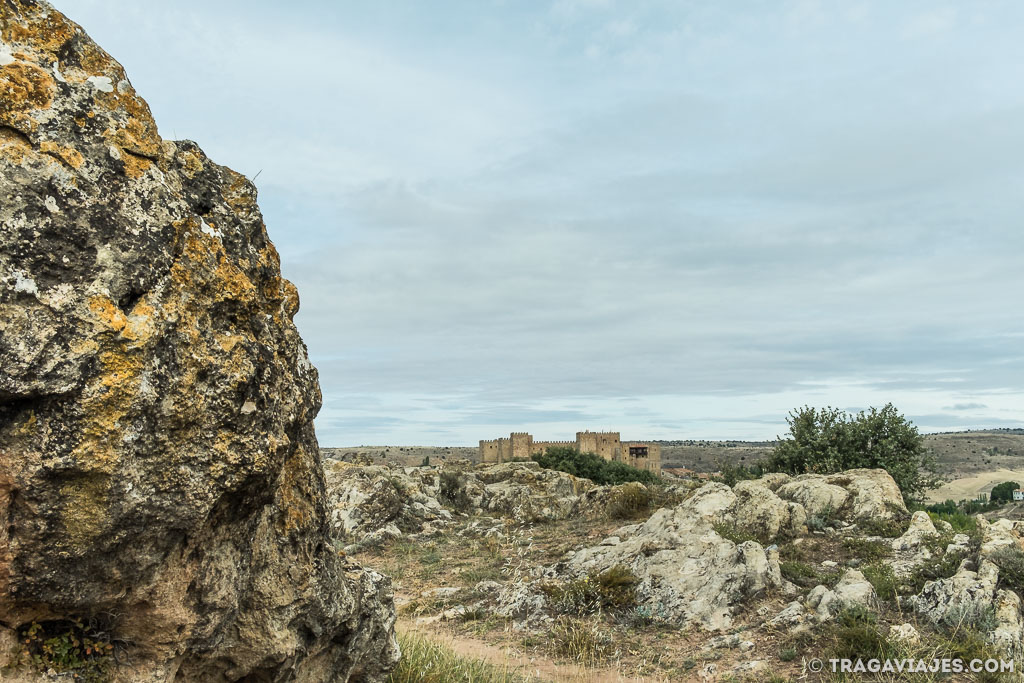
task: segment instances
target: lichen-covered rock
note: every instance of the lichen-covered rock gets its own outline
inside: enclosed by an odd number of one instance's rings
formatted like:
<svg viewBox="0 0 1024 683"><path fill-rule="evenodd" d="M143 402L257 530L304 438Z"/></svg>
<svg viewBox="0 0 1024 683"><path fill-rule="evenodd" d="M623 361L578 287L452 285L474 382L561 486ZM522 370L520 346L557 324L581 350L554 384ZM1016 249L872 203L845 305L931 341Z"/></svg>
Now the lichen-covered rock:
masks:
<svg viewBox="0 0 1024 683"><path fill-rule="evenodd" d="M782 585L777 550L765 550L758 542L748 541L737 544L720 536L714 529L714 524L723 522L726 512L736 499L731 490L722 484L709 483L674 509L660 509L643 524L619 529L616 534L620 542L581 549L573 554L565 566L556 569L557 574L582 575L605 571L617 566L626 567L638 577L637 593L641 606L671 622L698 625L711 631L730 627L734 610L753 598Z"/></svg>
<svg viewBox="0 0 1024 683"><path fill-rule="evenodd" d="M981 559L977 571L970 561L964 560L954 576L926 583L919 595L908 597L904 602L931 622L950 628L968 627L986 634L986 638L1009 656L1017 658L1024 654L1024 618L1021 611L1021 599L1012 591L999 588L999 568L988 559Z"/></svg>
<svg viewBox="0 0 1024 683"><path fill-rule="evenodd" d="M918 548L930 537L935 537L938 533L927 512L918 510L912 515L909 527L903 535L891 541L892 549L897 552L906 551Z"/></svg>
<svg viewBox="0 0 1024 683"><path fill-rule="evenodd" d="M358 466L331 459L325 463L326 479L331 523L336 533L343 542L371 545L399 537L405 532L420 532L428 521L445 525L454 516L437 500L437 485L433 470L426 470L426 476L416 476L418 470L411 470L411 474L384 466Z"/></svg>
<svg viewBox="0 0 1024 683"><path fill-rule="evenodd" d="M768 488L762 485L757 480L739 481L733 488L736 499L729 511L729 517L736 526L753 534L760 539L772 540L780 536L796 536L806 532L806 514L802 505L798 503L784 501Z"/></svg>
<svg viewBox="0 0 1024 683"><path fill-rule="evenodd" d="M849 493L842 487L829 484L819 475L801 475L775 489L776 493L782 498L799 503L803 506L807 514L822 517L828 517L844 507L849 497Z"/></svg>
<svg viewBox="0 0 1024 683"><path fill-rule="evenodd" d="M419 533L429 521L435 528L445 527L458 513L504 516L519 522L565 519L581 511L578 506L585 493L602 489L589 480L557 471L544 469L534 462L518 462L476 467L435 469L431 467L405 468L382 466L360 466L329 459L325 464L332 522L337 532L346 542L366 544L396 536L394 532Z"/></svg>
<svg viewBox="0 0 1024 683"><path fill-rule="evenodd" d="M830 475L808 474L798 476L777 488L776 492L781 498L799 503L804 507L807 515L853 521L905 519L909 515L899 489L892 477L884 469L853 469Z"/></svg>
<svg viewBox="0 0 1024 683"><path fill-rule="evenodd" d="M981 515L977 515L976 520L978 528L982 530L982 539L980 550L981 556L988 556L1004 548L1022 549L1018 521L1006 519L999 519L990 523Z"/></svg>
<svg viewBox="0 0 1024 683"><path fill-rule="evenodd" d="M482 468L474 472L475 478L484 485L480 507L484 513L504 515L523 522L564 519L569 517L579 496L597 486L593 481L557 471L541 468L536 462L513 462Z"/></svg>
<svg viewBox="0 0 1024 683"><path fill-rule="evenodd" d="M299 304L295 288L283 278L257 206L255 188L244 176L210 161L194 143L161 140L149 110L118 65L77 26L42 0L4 0L0 5L0 513L0 613L6 625L105 614L115 638L130 644L131 670L117 669L124 680L378 680L395 663L394 612L387 579L342 561L331 548L324 485L312 423L321 401L316 376L292 320Z"/></svg>

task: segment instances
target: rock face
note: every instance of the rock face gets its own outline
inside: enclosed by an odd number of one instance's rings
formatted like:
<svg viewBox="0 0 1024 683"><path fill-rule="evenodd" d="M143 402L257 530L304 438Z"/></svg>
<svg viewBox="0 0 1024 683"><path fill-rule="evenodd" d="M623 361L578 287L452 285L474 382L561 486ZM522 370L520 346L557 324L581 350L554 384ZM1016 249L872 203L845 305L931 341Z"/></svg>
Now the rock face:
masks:
<svg viewBox="0 0 1024 683"><path fill-rule="evenodd" d="M5 0L0 6L0 400L0 619L7 626L108 614L111 634L130 646L131 664L115 674L125 680L376 680L398 659L393 633L394 612L387 579L339 560L330 542L324 484L312 422L321 402L316 375L292 321L299 303L295 288L283 278L257 206L255 188L244 176L210 161L194 143L161 140L146 103L135 93L122 68L76 25L41 0Z"/></svg>

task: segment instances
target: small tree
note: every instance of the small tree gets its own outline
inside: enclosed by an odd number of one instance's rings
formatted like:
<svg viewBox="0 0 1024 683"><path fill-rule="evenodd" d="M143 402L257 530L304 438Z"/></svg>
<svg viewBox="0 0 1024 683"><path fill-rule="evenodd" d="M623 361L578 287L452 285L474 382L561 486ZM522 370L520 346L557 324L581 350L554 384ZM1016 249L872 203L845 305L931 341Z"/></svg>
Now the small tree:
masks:
<svg viewBox="0 0 1024 683"><path fill-rule="evenodd" d="M1008 502L1013 500L1013 491L1020 488L1020 484L1014 481L1008 481L997 485L993 488L990 494L990 500L994 502Z"/></svg>
<svg viewBox="0 0 1024 683"><path fill-rule="evenodd" d="M912 423L905 418L889 403L881 409L872 408L854 415L829 407L819 410L807 407L791 412L788 418L791 433L785 438L779 437L764 469L795 474L811 472L831 473L854 468L881 468L887 470L899 487L905 498L918 500L926 490L937 485L933 457L924 447L923 438Z"/></svg>

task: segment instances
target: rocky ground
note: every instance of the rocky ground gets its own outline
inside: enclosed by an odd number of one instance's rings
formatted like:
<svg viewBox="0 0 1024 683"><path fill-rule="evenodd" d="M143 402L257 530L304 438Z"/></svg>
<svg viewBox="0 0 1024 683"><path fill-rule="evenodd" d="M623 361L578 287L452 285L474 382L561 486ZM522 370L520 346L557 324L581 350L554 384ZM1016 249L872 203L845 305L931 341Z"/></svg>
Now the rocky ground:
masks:
<svg viewBox="0 0 1024 683"><path fill-rule="evenodd" d="M811 658L855 656L963 657L1020 656L1024 626L1018 594L1024 561L1020 523L973 518L934 520L925 512L910 513L892 479L883 470L854 470L836 475L772 476L735 485L677 481L661 486L604 487L527 463L482 466L394 468L327 461L332 524L345 554L393 578L402 631L424 633L471 655L494 659L544 680L833 680L804 670ZM997 680L955 676L943 680ZM904 680L929 680L918 673Z"/></svg>

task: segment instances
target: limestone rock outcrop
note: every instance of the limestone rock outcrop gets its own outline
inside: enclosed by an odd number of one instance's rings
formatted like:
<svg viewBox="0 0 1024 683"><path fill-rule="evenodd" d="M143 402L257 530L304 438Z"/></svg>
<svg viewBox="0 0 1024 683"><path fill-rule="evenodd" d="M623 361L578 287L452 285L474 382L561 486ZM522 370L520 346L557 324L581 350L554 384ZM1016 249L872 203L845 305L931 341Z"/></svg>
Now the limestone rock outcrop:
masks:
<svg viewBox="0 0 1024 683"><path fill-rule="evenodd" d="M348 543L371 544L408 533L420 533L426 528L444 528L458 512L505 517L521 522L566 519L580 510L584 494L601 490L593 481L553 470L544 469L534 462L518 462L462 468L404 468L381 466L361 466L330 460L325 463L332 522L338 534ZM592 513L599 504L606 504L605 498L587 500L585 507Z"/></svg>
<svg viewBox="0 0 1024 683"><path fill-rule="evenodd" d="M721 536L715 529L716 524L725 523L727 512L736 501L736 495L724 484L709 483L675 508L658 510L644 524L621 528L616 533L616 542L585 548L573 553L564 567L555 568L559 575L586 575L620 566L627 568L640 579L637 589L640 605L670 622L697 625L709 630L725 629L731 625L734 611L748 600L782 584L777 550L767 550L758 542L746 541L738 544Z"/></svg>
<svg viewBox="0 0 1024 683"><path fill-rule="evenodd" d="M831 475L806 474L797 476L777 487L775 491L779 497L802 504L807 515L825 518L835 518L851 521L906 519L909 515L899 488L889 473L882 469L854 469Z"/></svg>
<svg viewBox="0 0 1024 683"><path fill-rule="evenodd" d="M131 658L114 673L120 680L379 680L395 662L394 611L388 579L343 561L331 547L324 482L313 425L321 401L316 374L292 320L299 304L295 287L284 279L257 205L255 188L244 176L211 161L194 142L164 140L121 66L72 22L42 0L6 0L0 4L0 513L0 621L8 627L102 615Z"/></svg>

